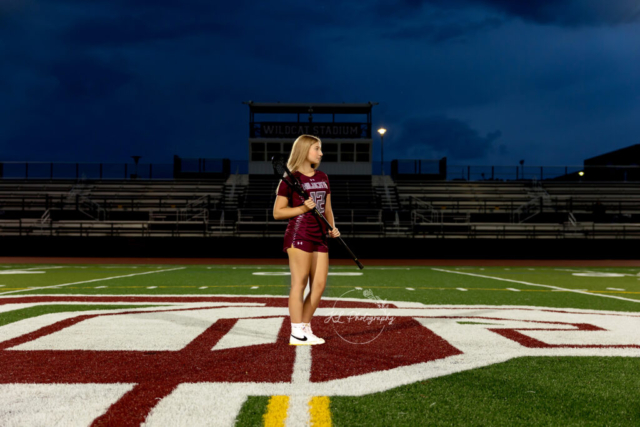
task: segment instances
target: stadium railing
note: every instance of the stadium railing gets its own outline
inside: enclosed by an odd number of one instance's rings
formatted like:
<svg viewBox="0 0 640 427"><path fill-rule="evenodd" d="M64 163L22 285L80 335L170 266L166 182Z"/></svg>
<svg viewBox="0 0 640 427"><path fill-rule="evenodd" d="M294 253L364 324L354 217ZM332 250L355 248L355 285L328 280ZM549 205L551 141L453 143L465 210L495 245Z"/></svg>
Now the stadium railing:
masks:
<svg viewBox="0 0 640 427"><path fill-rule="evenodd" d="M462 238L640 238L637 229L640 217L640 189L629 183L582 183L554 181L485 182L404 180L400 177L394 182L388 177L336 177L331 178L333 207L337 223L344 236L379 237ZM0 181L0 235L97 236L261 236L282 237L287 221L274 221L271 215L277 182L272 177L234 175L227 180L185 181L144 181L140 180L104 181Z"/></svg>

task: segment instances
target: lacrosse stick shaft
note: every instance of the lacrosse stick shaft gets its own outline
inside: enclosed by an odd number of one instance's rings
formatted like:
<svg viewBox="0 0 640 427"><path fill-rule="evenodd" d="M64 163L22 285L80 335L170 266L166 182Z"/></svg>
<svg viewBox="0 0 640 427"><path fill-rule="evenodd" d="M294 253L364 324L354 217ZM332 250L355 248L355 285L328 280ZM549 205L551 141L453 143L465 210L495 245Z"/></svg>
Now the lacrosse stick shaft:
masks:
<svg viewBox="0 0 640 427"><path fill-rule="evenodd" d="M344 241L339 235L337 239L347 251L350 255L359 268L359 269L363 269L364 267L360 262L356 256L350 249ZM287 181L283 180L306 201L309 197L304 189L298 188ZM323 214L319 212L317 208L314 208L313 211L314 214L325 223L330 231L334 228L328 221Z"/></svg>

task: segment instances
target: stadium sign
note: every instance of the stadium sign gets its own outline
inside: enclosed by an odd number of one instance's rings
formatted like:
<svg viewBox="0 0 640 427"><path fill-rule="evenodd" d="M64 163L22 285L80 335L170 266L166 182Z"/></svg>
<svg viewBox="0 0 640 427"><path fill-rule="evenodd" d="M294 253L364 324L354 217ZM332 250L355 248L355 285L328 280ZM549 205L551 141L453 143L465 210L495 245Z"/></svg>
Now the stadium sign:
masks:
<svg viewBox="0 0 640 427"><path fill-rule="evenodd" d="M640 357L640 314L608 311L508 306L427 306L419 303L389 302L381 309L377 303L361 299L327 300L318 311L313 324L315 334L325 337L327 344L311 347L287 346L290 331L286 297L195 297L106 296L86 297L59 296L0 297L0 311L54 303L75 304L163 304L159 307L47 314L0 326L0 425L34 425L40 420L55 419L60 425L123 424L174 425L177 417L183 425L200 425L213 416L220 425L232 425L247 396L359 396L526 356L607 356ZM382 326L377 322L341 322L341 337L375 338L364 345L355 345L335 334L333 322L328 321L341 307L366 318L385 315L394 319Z"/></svg>
<svg viewBox="0 0 640 427"><path fill-rule="evenodd" d="M255 137L270 138L294 138L303 134L309 134L317 136L321 138L359 138L366 137L365 132L361 123L305 123L293 122L289 123L281 122L261 122L258 127L254 127Z"/></svg>

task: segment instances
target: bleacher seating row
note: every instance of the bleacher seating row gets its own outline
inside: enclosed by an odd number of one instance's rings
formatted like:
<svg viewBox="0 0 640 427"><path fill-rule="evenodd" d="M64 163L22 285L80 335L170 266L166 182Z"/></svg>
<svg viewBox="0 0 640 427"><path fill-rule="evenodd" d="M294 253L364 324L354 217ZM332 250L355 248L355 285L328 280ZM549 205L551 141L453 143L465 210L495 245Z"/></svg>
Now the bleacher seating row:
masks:
<svg viewBox="0 0 640 427"><path fill-rule="evenodd" d="M436 217L439 222L453 222L466 216L468 222L530 222L543 223L567 221L570 213L579 221L614 222L628 222L640 219L640 189L630 183L604 183L522 182L443 182L406 180L396 180L401 205L405 211L417 211L423 215Z"/></svg>
<svg viewBox="0 0 640 427"><path fill-rule="evenodd" d="M383 228L379 197L374 190L370 176L361 177L333 176L330 179L332 206L336 222L340 224L341 233L376 234L383 234ZM245 191L241 207L238 211L237 232L244 235L253 235L270 234L272 230L279 234L283 233L286 227L286 221L275 221L272 217L272 210L275 200L278 181L274 179L272 175L255 175L250 177L249 184Z"/></svg>
<svg viewBox="0 0 640 427"><path fill-rule="evenodd" d="M52 218L57 220L94 219L106 220L111 219L140 219L142 215L146 219L151 219L155 216L178 215L182 210L187 216L189 211L197 210L204 206L209 210L222 209L224 180L220 179L202 182L156 181L139 182L135 181L98 181L77 183L72 181L0 181L0 208L3 212L2 218L39 217L49 211Z"/></svg>
<svg viewBox="0 0 640 427"><path fill-rule="evenodd" d="M403 180L401 176L394 180L387 176L336 176L330 177L334 215L343 235L375 236L452 237L557 238L561 236L609 236L636 237L637 231L634 224L640 222L640 188L630 183L610 183L542 181L484 182ZM36 235L187 236L231 235L242 236L274 236L283 234L287 221L274 221L271 214L278 182L270 175L231 175L228 179L153 181L50 181L44 180L0 181L0 235Z"/></svg>

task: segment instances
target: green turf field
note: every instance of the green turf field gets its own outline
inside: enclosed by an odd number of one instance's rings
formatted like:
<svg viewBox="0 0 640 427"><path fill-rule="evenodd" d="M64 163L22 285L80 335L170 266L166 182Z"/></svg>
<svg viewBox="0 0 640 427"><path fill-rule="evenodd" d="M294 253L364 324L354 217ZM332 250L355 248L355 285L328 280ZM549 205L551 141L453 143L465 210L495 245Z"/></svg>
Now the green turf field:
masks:
<svg viewBox="0 0 640 427"><path fill-rule="evenodd" d="M330 399L331 424L344 426L487 425L640 425L640 357L522 357L506 362L415 383L360 397L335 396ZM349 266L331 266L325 297L363 297L356 289L370 289L377 297L389 301L419 302L428 305L473 305L541 307L629 312L640 312L640 268L510 267L368 267L361 271ZM0 298L34 295L95 295L108 296L157 295L193 296L234 295L243 296L288 295L290 277L286 266L162 265L30 265L0 265ZM99 305L49 304L0 312L0 327L35 317L54 313L163 306L146 302L128 305L103 303ZM236 425L259 425L265 422L269 397L253 396L245 401L236 421Z"/></svg>
<svg viewBox="0 0 640 427"><path fill-rule="evenodd" d="M368 267L358 276L339 276L345 273L360 274L356 267L331 267L325 297L339 297L357 287L372 289L376 295L386 300L413 301L428 304L469 304L520 305L629 311L640 311L640 268L582 268L454 267ZM0 274L0 295L57 294L70 295L209 295L220 294L243 295L287 295L289 286L288 266L224 266L84 265L47 266L21 265L3 265L0 271L25 270L25 274ZM347 297L357 297L352 292Z"/></svg>

